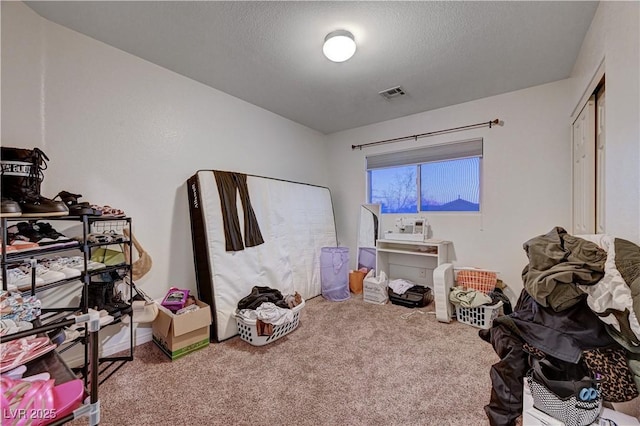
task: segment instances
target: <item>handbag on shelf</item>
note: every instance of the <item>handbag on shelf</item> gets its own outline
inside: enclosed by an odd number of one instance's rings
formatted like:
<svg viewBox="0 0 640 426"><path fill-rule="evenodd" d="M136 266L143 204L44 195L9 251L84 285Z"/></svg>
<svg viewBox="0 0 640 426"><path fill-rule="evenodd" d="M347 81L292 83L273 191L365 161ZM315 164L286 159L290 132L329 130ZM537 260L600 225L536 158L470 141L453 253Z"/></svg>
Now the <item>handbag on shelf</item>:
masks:
<svg viewBox="0 0 640 426"><path fill-rule="evenodd" d="M101 247L94 250L90 259L95 262L102 263L107 266L112 266L119 265L125 263L125 254L123 251L110 248L106 247Z"/></svg>
<svg viewBox="0 0 640 426"><path fill-rule="evenodd" d="M547 359L532 358L532 369L527 373L526 377L533 399L535 408L554 418L559 420L567 426L583 426L590 425L600 414L602 407L602 400L599 382L589 376L588 372L578 364L563 363L563 367L554 365Z"/></svg>

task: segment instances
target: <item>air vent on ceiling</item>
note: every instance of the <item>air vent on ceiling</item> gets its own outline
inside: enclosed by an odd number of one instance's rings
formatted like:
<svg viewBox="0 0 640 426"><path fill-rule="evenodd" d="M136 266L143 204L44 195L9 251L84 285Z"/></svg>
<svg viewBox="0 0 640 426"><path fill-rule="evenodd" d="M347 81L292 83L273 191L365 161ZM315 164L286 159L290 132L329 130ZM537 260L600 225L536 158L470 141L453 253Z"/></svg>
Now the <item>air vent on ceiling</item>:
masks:
<svg viewBox="0 0 640 426"><path fill-rule="evenodd" d="M380 95L389 100L392 99L402 96L406 95L406 93L402 87L400 86L395 86L397 87L390 88L379 92Z"/></svg>

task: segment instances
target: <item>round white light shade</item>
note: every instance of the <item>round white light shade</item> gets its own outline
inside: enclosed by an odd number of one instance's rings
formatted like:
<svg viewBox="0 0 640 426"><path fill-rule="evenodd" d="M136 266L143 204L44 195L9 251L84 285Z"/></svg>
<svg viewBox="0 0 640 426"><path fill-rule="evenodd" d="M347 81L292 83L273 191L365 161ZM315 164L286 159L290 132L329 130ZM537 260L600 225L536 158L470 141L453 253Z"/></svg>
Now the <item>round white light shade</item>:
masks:
<svg viewBox="0 0 640 426"><path fill-rule="evenodd" d="M325 37L325 41L323 47L323 53L328 59L334 62L344 62L353 56L356 50L356 44L353 35L349 32L345 30L338 30L330 33Z"/></svg>

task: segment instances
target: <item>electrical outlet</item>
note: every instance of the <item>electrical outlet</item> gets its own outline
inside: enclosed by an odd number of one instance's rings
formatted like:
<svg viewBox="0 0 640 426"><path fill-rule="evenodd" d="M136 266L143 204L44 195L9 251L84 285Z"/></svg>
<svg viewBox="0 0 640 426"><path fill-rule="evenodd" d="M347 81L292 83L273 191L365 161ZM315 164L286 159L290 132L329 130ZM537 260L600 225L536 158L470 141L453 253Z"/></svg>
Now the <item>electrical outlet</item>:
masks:
<svg viewBox="0 0 640 426"><path fill-rule="evenodd" d="M426 279L426 276L427 270L423 268L419 270L419 277L422 278Z"/></svg>

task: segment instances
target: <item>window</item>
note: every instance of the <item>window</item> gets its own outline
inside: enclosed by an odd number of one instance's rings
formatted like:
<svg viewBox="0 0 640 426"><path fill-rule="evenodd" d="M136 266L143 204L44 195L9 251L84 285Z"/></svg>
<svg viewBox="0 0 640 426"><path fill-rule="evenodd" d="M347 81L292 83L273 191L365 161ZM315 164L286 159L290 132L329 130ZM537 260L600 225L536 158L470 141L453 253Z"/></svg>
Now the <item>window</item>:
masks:
<svg viewBox="0 0 640 426"><path fill-rule="evenodd" d="M416 166L404 166L373 170L369 172L369 185L370 191L369 202L375 204L380 204L382 213L417 213L417 173Z"/></svg>
<svg viewBox="0 0 640 426"><path fill-rule="evenodd" d="M420 165L421 198L420 211L479 211L479 168L480 158L469 158L428 163Z"/></svg>
<svg viewBox="0 0 640 426"><path fill-rule="evenodd" d="M382 213L417 213L421 211L443 211L447 212L480 211L480 160L482 156L482 140L473 140L443 145L436 145L418 149L375 155L367 157L368 190L368 202L380 204Z"/></svg>

